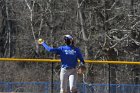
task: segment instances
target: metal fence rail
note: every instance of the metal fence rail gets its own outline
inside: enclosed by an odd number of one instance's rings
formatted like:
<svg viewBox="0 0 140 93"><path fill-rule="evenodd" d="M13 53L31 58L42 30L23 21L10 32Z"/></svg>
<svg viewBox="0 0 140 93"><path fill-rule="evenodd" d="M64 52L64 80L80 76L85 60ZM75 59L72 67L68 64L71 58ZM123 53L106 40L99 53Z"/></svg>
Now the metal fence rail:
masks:
<svg viewBox="0 0 140 93"><path fill-rule="evenodd" d="M0 62L6 61L10 62L14 62L12 61L17 62L41 62L54 63L60 62L60 59L32 59L18 58L0 58ZM96 64L94 63L99 64L123 64L136 65L140 65L140 62L136 62L126 61L109 61L95 60L85 60L86 63L92 63Z"/></svg>
<svg viewBox="0 0 140 93"><path fill-rule="evenodd" d="M109 87L110 89L110 93L140 93L140 84L135 85L131 84L94 84L86 85L82 83L80 83L78 84L78 88L80 92L81 93L109 93ZM49 82L0 82L0 92L26 92L30 93L28 92L37 93L51 93L51 83ZM59 82L54 82L54 89L53 93L59 93Z"/></svg>

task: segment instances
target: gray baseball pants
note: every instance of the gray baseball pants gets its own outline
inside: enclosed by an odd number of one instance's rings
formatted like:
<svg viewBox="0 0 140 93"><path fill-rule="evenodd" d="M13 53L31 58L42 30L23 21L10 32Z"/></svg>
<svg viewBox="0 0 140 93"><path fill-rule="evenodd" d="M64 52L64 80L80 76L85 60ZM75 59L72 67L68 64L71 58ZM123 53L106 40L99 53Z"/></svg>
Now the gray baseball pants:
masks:
<svg viewBox="0 0 140 93"><path fill-rule="evenodd" d="M60 93L68 93L67 90L68 85L69 83L70 92L73 93L78 93L76 92L77 90L76 84L77 82L77 70L75 68L69 69L61 68L60 77Z"/></svg>

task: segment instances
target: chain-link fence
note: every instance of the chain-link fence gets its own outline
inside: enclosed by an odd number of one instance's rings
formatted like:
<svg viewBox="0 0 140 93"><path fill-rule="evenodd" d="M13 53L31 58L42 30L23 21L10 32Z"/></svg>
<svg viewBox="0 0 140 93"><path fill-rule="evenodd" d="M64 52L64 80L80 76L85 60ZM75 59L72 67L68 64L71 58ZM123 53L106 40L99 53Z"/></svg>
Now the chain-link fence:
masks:
<svg viewBox="0 0 140 93"><path fill-rule="evenodd" d="M26 60L27 62L22 62L18 63L14 62L1 62L0 73L1 77L0 78L0 92L24 92L43 93L59 93L60 89L59 72L60 74L60 63L48 63L46 60L45 63L38 63L40 59L39 60L35 59L30 60L31 61L34 60L38 62L28 62L29 60ZM140 69L138 64L137 65L133 64L129 65L125 64L115 64L108 63L104 61L101 61L105 63L103 65L99 62L95 62L95 61L92 63L86 63L87 69L86 73L83 75L78 75L78 83L77 81L78 90L82 93L140 93ZM132 63L136 63L138 62L129 62ZM20 59L16 59L17 62ZM50 60L49 62L53 61L54 60ZM96 63L100 63L101 64L94 64Z"/></svg>

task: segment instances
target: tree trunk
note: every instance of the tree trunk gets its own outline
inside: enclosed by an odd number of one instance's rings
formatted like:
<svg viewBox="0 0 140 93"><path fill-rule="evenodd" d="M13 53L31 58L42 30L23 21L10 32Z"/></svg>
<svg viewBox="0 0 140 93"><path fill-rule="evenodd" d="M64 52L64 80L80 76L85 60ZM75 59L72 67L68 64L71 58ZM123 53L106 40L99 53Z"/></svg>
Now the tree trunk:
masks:
<svg viewBox="0 0 140 93"><path fill-rule="evenodd" d="M27 6L30 12L30 24L31 30L35 44L35 51L38 56L39 52L39 46L37 42L37 38L36 38L33 24L33 13L34 5L35 1L33 1L33 3L32 7L30 6L27 0L25 0Z"/></svg>
<svg viewBox="0 0 140 93"><path fill-rule="evenodd" d="M84 42L84 49L85 55L85 59L88 59L89 54L88 51L87 41L88 41L85 31L84 24L84 19L82 13L83 15L82 11L83 12L80 5L81 5L82 1L81 3L80 0L77 0L78 11L80 22L81 27L81 31Z"/></svg>

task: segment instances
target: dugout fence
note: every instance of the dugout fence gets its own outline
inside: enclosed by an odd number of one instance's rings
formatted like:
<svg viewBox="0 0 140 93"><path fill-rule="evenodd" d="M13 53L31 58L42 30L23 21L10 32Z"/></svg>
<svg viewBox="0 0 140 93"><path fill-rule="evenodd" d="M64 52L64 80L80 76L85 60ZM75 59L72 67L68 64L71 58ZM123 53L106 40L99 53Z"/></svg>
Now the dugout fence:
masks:
<svg viewBox="0 0 140 93"><path fill-rule="evenodd" d="M0 83L0 92L23 92L42 93L59 93L59 84L60 84L59 80L60 64L60 60L46 59L27 59L7 58L0 58L0 64L1 68L0 72L1 76L0 78L1 82ZM94 60L96 61L90 60L86 60L86 65L90 67L89 69L88 67L88 73L85 74L85 77L79 75L78 81L77 85L80 92L81 93L140 93L139 68L140 62L136 62L118 61L100 61ZM12 73L15 72L17 73Z"/></svg>

